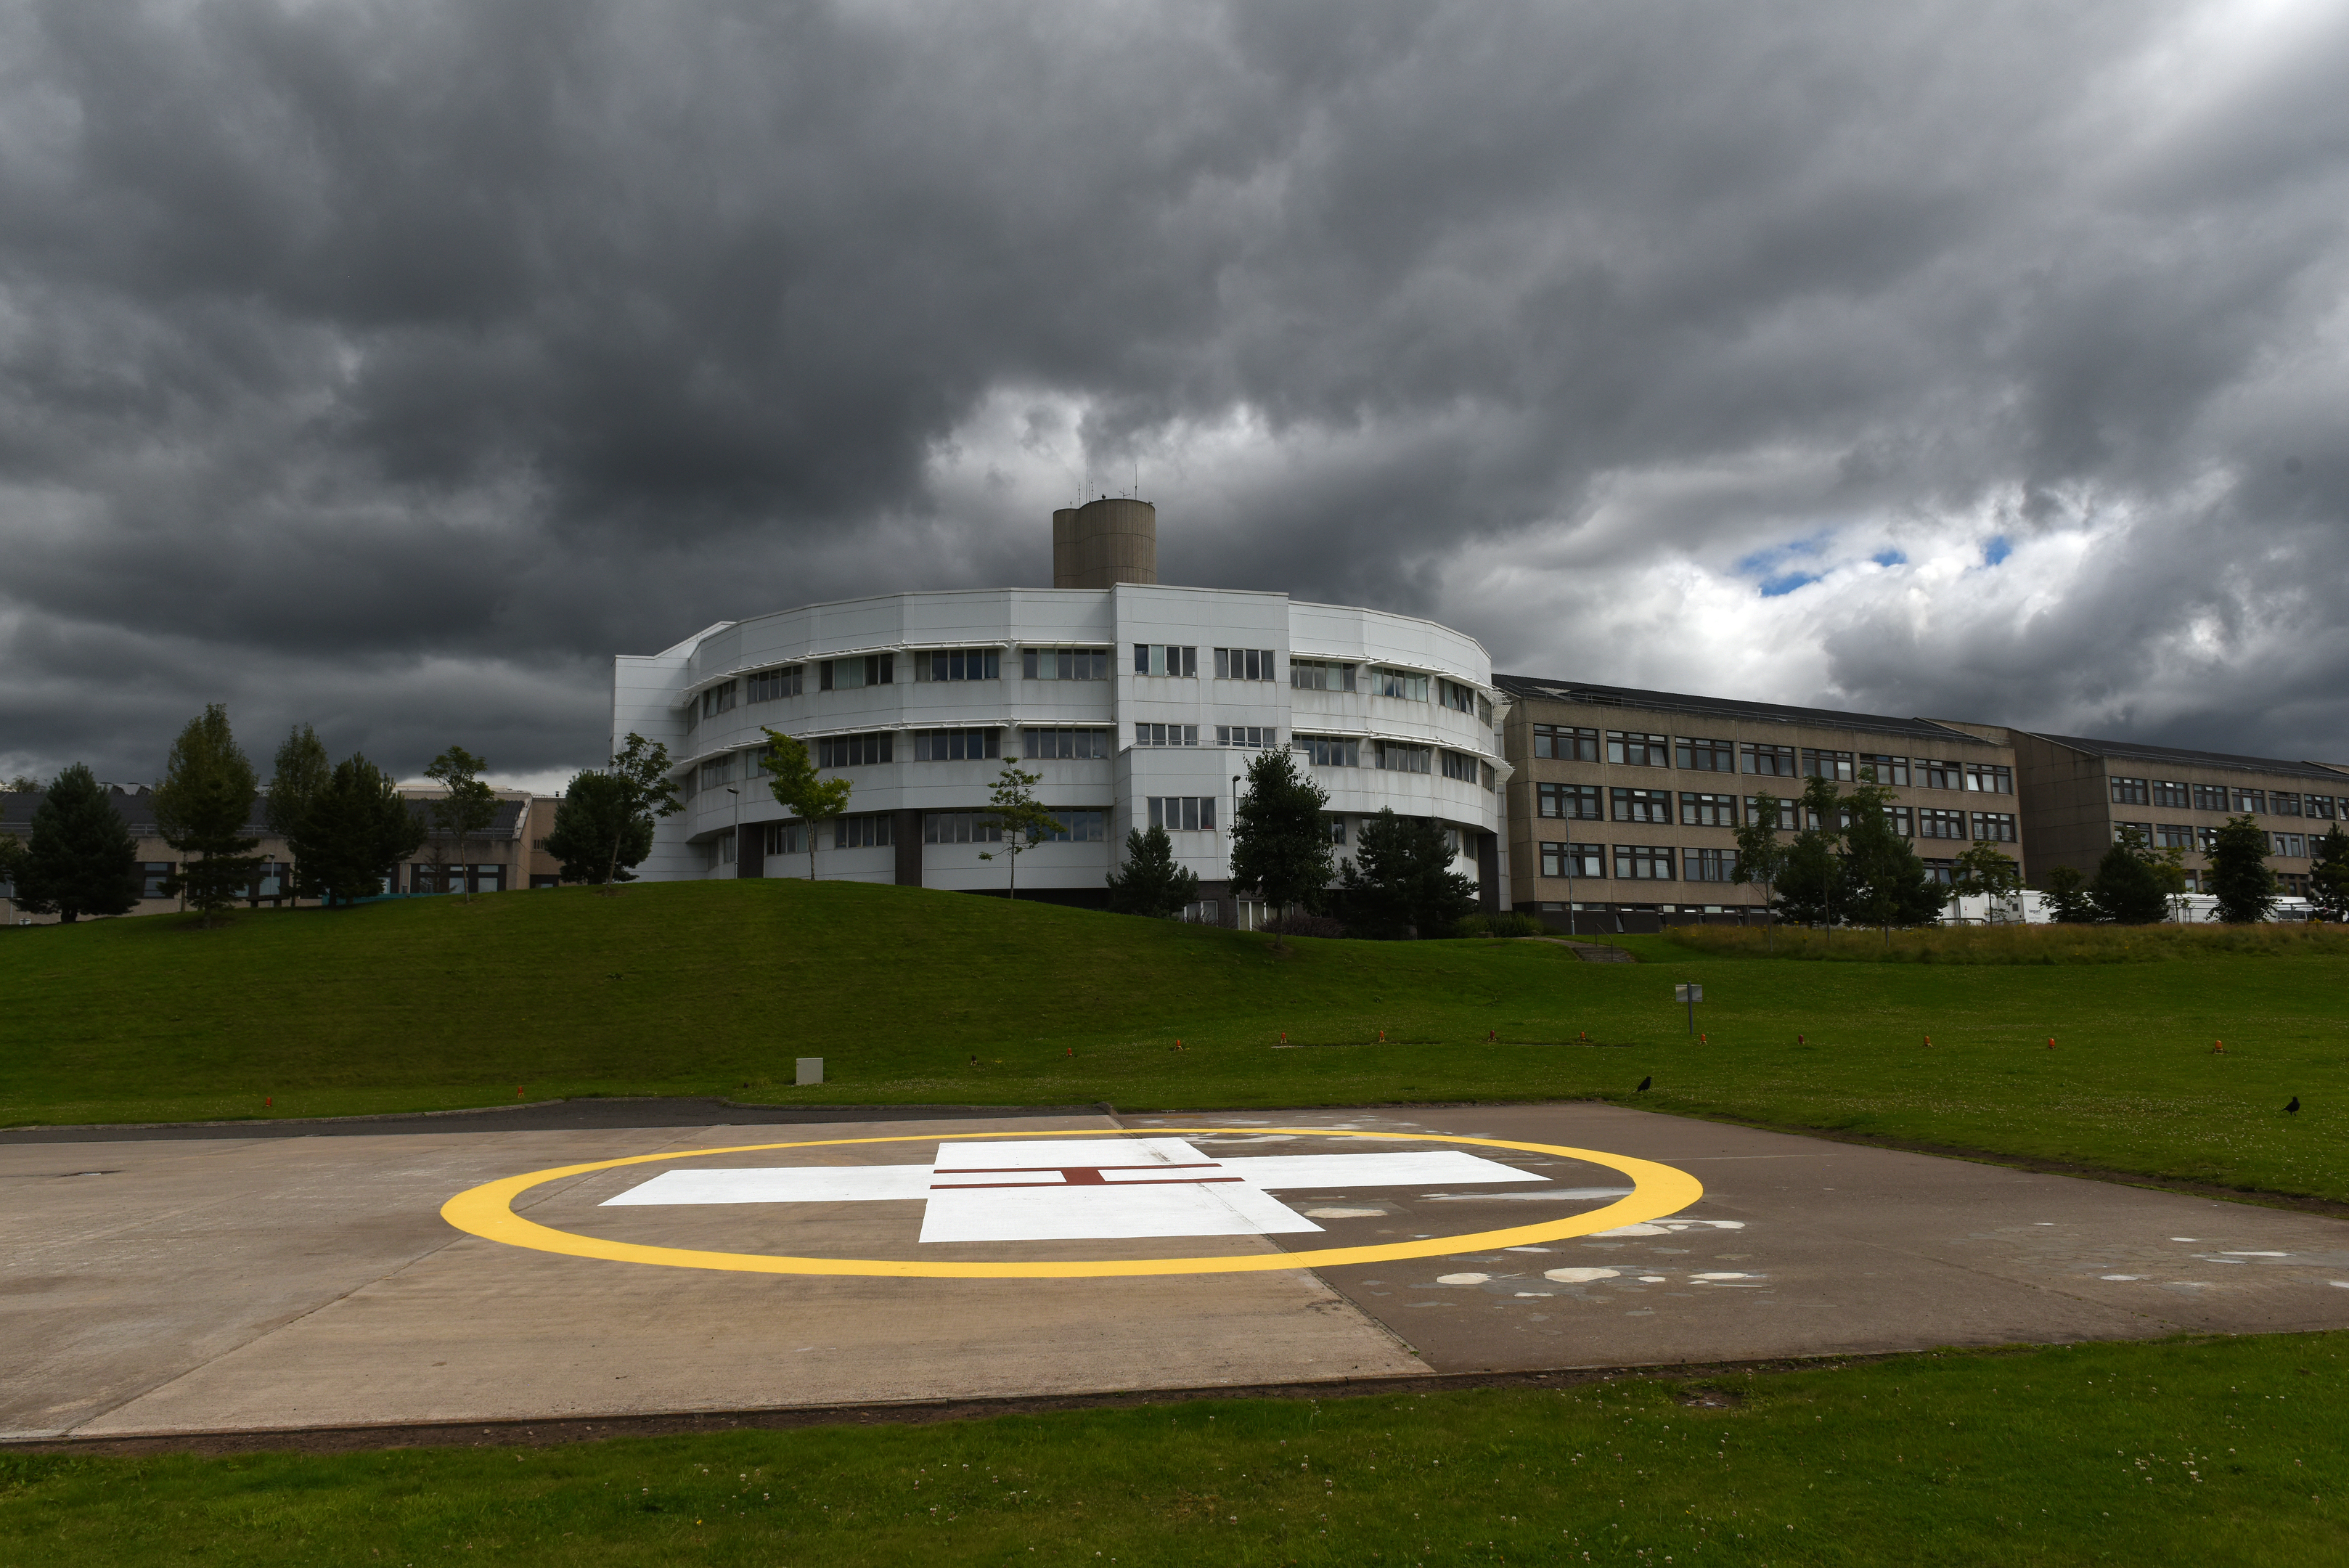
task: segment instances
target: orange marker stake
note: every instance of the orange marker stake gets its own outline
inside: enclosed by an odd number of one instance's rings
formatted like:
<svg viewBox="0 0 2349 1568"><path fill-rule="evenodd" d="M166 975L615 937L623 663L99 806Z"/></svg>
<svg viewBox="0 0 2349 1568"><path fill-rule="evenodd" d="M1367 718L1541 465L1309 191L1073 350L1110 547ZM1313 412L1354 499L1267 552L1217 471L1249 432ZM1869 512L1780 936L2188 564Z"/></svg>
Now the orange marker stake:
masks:
<svg viewBox="0 0 2349 1568"><path fill-rule="evenodd" d="M1930 1048L1932 1044L1930 1034L1923 1036L1923 1044L1926 1048Z"/></svg>
<svg viewBox="0 0 2349 1568"><path fill-rule="evenodd" d="M2214 1041L2213 1054L2225 1054L2223 1041Z"/></svg>
<svg viewBox="0 0 2349 1568"><path fill-rule="evenodd" d="M1385 1043L1385 1032L1382 1029L1377 1032L1380 1043Z"/></svg>
<svg viewBox="0 0 2349 1568"><path fill-rule="evenodd" d="M2055 1049L2055 1041L2054 1037L2049 1037L2047 1043L2047 1049L2052 1050Z"/></svg>
<svg viewBox="0 0 2349 1568"><path fill-rule="evenodd" d="M516 1094L517 1100L523 1098L523 1089L522 1085L517 1085Z"/></svg>
<svg viewBox="0 0 2349 1568"><path fill-rule="evenodd" d="M264 1096L264 1108L269 1108L274 1106L274 1096Z"/></svg>
<svg viewBox="0 0 2349 1568"><path fill-rule="evenodd" d="M1700 1033L1700 1044L1703 1045L1709 1043L1709 1035Z"/></svg>

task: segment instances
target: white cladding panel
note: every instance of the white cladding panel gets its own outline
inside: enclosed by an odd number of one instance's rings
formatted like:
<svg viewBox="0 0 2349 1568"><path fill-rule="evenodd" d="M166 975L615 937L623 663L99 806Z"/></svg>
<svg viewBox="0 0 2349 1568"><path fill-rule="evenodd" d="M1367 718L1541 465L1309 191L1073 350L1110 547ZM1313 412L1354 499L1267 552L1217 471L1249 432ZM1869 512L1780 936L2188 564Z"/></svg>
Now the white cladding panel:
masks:
<svg viewBox="0 0 2349 1568"><path fill-rule="evenodd" d="M767 724L806 740L886 734L892 759L829 770L854 784L851 813L983 811L1000 768L1014 760L1043 776L1037 793L1051 807L1107 813L1105 842L1043 845L1019 857L1021 886L1099 887L1131 828L1146 826L1150 798L1213 798L1216 826L1175 832L1177 855L1206 881L1225 878L1234 783L1258 752L1217 743L1217 728L1270 730L1285 746L1299 732L1353 737L1361 765L1310 769L1338 815L1433 815L1472 834L1498 831L1503 797L1481 783L1442 776L1443 748L1500 767L1497 741L1480 719L1434 701L1438 677L1491 694L1489 658L1472 638L1421 619L1345 607L1296 604L1278 594L1123 584L1106 590L1010 589L902 594L798 608L713 628L657 656L616 659L613 730L663 740L689 772L688 809L661 823L647 877L713 876L708 846L724 833L780 816L754 759ZM1430 701L1292 688L1292 656L1389 667L1430 677ZM925 884L957 888L1001 887L1009 867L978 857L991 845L921 845ZM1024 680L1020 650L1071 646L1107 650L1105 680ZM1021 761L1024 728L1106 730L1108 757ZM895 877L895 848L835 849L825 833L817 846L817 875L887 881ZM915 680L915 656L950 649L997 650L997 679ZM916 761L920 731L997 730L999 758ZM822 661L887 657L891 680L822 691ZM1216 649L1272 650L1272 679L1216 678ZM752 703L747 677L795 663L801 670L799 695ZM1190 676L1135 672L1136 645L1193 649ZM1435 748L1426 774L1376 767L1380 740ZM1195 726L1195 745L1136 745L1141 724L1166 725L1176 741ZM731 707L701 718L700 692L733 682ZM804 855L771 859L770 872L805 875ZM718 763L710 786L695 789L704 762Z"/></svg>

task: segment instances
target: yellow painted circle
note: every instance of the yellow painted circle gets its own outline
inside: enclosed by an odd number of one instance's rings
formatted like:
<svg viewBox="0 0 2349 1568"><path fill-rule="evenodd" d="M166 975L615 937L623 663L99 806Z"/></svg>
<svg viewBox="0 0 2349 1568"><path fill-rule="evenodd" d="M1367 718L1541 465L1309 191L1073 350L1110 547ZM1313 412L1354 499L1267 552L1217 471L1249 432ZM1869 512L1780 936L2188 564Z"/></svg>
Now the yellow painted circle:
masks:
<svg viewBox="0 0 2349 1568"><path fill-rule="evenodd" d="M1082 1278L1250 1272L1373 1262L1521 1246L1590 1234L1679 1212L1700 1199L1704 1189L1695 1178L1670 1166L1602 1151L1501 1139L1307 1127L1152 1127L1145 1129L1092 1129L905 1136L788 1142L657 1153L553 1168L486 1183L453 1196L441 1209L442 1219L459 1230L502 1243L573 1256L662 1266L783 1274L943 1278ZM1566 1219L1506 1229L1395 1243L1285 1252L1164 1259L978 1262L812 1258L660 1247L596 1238L538 1224L514 1213L511 1205L522 1194L554 1180L630 1165L771 1150L903 1142L970 1141L979 1138L1227 1135L1238 1130L1249 1136L1287 1135L1470 1145L1552 1155L1614 1168L1634 1180L1634 1192L1604 1208Z"/></svg>

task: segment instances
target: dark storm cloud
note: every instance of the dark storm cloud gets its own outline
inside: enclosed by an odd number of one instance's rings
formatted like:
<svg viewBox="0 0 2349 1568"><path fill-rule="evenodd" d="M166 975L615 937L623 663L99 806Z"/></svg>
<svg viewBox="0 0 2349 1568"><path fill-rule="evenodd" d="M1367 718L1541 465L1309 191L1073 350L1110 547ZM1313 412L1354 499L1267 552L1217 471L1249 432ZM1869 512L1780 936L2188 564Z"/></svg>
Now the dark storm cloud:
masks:
<svg viewBox="0 0 2349 1568"><path fill-rule="evenodd" d="M1166 576L1438 614L1484 637L1504 667L2138 733L2191 743L2338 753L2347 657L2326 588L2349 566L2343 372L2349 43L2338 11L2286 7L1150 6L191 5L139 9L56 3L0 10L0 763L150 776L175 726L202 701L228 699L256 751L299 717L408 771L453 738L522 773L595 759L610 652L659 648L712 620L836 594L1041 578L1047 506L1141 477L1161 506ZM1810 586L1764 598L1765 565L1800 542Z"/></svg>

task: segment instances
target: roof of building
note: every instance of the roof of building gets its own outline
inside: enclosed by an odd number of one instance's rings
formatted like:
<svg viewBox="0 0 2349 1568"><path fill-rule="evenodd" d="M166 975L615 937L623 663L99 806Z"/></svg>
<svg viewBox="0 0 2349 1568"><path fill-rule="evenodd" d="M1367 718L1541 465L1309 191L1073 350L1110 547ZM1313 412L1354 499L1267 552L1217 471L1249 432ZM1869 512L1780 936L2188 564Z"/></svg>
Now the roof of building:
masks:
<svg viewBox="0 0 2349 1568"><path fill-rule="evenodd" d="M1982 737L1927 719L1868 714L1618 687L1580 681L1496 674L1495 683L1514 696L1558 700L1605 707L1640 708L1712 717L1848 729L1906 735L1940 742L1989 745Z"/></svg>
<svg viewBox="0 0 2349 1568"><path fill-rule="evenodd" d="M2134 742L2095 739L2024 731L2036 738L2093 755L2137 761L2236 769L2317 779L2342 784L2344 774L2321 763L2160 746Z"/></svg>

